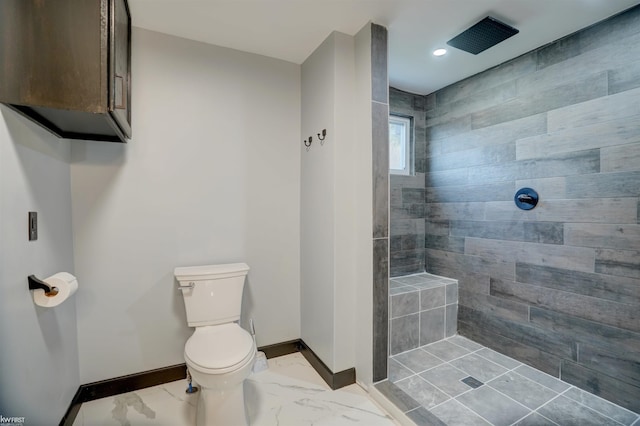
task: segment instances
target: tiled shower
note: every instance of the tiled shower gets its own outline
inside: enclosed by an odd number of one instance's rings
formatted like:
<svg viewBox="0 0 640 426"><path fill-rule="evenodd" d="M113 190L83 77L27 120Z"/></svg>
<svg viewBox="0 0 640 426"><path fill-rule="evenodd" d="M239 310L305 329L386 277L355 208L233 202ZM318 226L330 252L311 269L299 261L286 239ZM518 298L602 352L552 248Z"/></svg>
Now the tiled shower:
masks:
<svg viewBox="0 0 640 426"><path fill-rule="evenodd" d="M458 281L457 318L458 333L496 351L635 412L640 410L640 6L425 97L390 88L389 112L413 117L414 175L390 177L390 355L432 342L413 340L395 332L411 327L408 318L401 324L398 318L420 315L424 307L419 288L413 301L399 289L405 276L424 272ZM521 187L535 188L541 198L537 207L529 212L517 209L512 199ZM442 337L454 335L449 329Z"/></svg>

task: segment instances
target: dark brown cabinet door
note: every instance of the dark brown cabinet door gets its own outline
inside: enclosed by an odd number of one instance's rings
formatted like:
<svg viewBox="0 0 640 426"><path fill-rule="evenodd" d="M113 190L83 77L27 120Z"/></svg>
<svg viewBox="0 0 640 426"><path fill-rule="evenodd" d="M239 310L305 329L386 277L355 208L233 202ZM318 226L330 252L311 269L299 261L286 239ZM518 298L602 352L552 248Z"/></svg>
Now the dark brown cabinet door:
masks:
<svg viewBox="0 0 640 426"><path fill-rule="evenodd" d="M109 59L110 63L110 105L109 109L112 116L125 135L131 138L131 91L130 62L131 55L130 32L130 15L126 0L112 0L110 6L110 55Z"/></svg>

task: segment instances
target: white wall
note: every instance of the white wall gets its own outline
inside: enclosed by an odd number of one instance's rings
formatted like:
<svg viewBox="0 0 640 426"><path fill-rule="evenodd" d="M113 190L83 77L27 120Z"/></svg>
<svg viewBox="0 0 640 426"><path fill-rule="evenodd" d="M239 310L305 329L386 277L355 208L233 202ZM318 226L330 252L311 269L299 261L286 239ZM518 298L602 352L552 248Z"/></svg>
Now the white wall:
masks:
<svg viewBox="0 0 640 426"><path fill-rule="evenodd" d="M308 152L303 149L301 156L301 337L334 373L356 366L356 336L364 329L370 329L373 322L360 323L356 316L358 300L363 296L371 312L371 300L365 295L356 293L362 265L358 263L359 250L365 247L369 261L365 275L371 276L371 141L360 144L357 137L361 124L355 107L356 91L360 80L371 81L370 65L356 73L356 51L354 38L334 31L302 65L302 140L312 136L314 140ZM358 205L361 191L368 194L369 202L363 211ZM316 136L323 128L327 128L327 138L322 146ZM368 289L363 283L363 291L371 293L372 279L368 280ZM369 158L368 167L362 167L359 158ZM371 116L369 112L368 130L370 136ZM369 227L359 226L362 219ZM364 350L372 351L370 346Z"/></svg>
<svg viewBox="0 0 640 426"><path fill-rule="evenodd" d="M335 33L326 39L302 65L302 139L308 140L309 135L314 141L308 151L304 148L301 153L301 295L301 337L329 368L335 372L334 347L334 279L335 269L334 260L335 226L334 207L335 203L334 174L334 160L337 135L336 135L333 117L335 98L334 86L335 82ZM325 143L321 145L316 134L326 127L327 133Z"/></svg>
<svg viewBox="0 0 640 426"><path fill-rule="evenodd" d="M372 106L372 58L371 23L362 28L355 36L355 64L357 79L354 107L356 124L356 134L355 138L357 154L355 161L356 172L356 184L359 189L356 193L356 203L357 231L362 237L357 240L357 252L354 260L357 272L356 287L355 321L358 326L354 341L356 346L355 361L357 379L364 387L372 384L373 370L373 243L372 237L373 221L373 199Z"/></svg>
<svg viewBox="0 0 640 426"><path fill-rule="evenodd" d="M255 318L259 346L299 338L300 334L299 276L300 134L300 67L290 63L133 28L133 138L127 145L79 142L73 144L71 171L76 274L85 287L78 295L78 336L81 383L182 363L184 344L192 332L186 325L183 302L173 278L173 267L180 266L245 261L250 265L242 316Z"/></svg>
<svg viewBox="0 0 640 426"><path fill-rule="evenodd" d="M77 348L76 309L74 298L54 308L46 309L35 305L27 285L27 276L33 274L42 279L61 271L74 272L71 224L71 204L69 164L70 146L68 141L58 139L4 106L0 106L0 415L7 417L25 417L25 424L55 424L62 418L80 383L79 378ZM38 211L39 232L38 241L28 241L27 216L29 211Z"/></svg>

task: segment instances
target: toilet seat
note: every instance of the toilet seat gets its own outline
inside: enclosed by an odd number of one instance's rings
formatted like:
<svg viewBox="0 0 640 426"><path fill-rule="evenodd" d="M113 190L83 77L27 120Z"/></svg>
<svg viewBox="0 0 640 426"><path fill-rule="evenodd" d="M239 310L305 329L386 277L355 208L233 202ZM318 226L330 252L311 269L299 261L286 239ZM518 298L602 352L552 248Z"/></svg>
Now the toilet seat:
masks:
<svg viewBox="0 0 640 426"><path fill-rule="evenodd" d="M206 374L224 374L241 368L255 358L255 344L249 333L243 329L236 323L221 324L221 325L198 327L186 343L184 353L185 359L190 367Z"/></svg>

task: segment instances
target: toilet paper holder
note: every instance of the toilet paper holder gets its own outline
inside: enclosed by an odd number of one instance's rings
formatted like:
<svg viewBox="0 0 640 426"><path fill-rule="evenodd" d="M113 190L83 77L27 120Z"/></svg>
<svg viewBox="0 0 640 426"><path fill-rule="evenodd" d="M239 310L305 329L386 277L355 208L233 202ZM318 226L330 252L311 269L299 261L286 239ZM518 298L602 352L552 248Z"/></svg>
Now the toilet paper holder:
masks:
<svg viewBox="0 0 640 426"><path fill-rule="evenodd" d="M55 287L53 287L41 280L37 278L33 275L28 275L28 282L29 290L33 290L40 289L44 290L46 295L50 295L52 296L58 293L58 289Z"/></svg>

